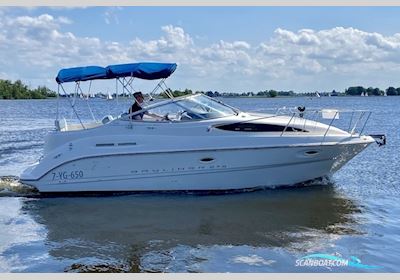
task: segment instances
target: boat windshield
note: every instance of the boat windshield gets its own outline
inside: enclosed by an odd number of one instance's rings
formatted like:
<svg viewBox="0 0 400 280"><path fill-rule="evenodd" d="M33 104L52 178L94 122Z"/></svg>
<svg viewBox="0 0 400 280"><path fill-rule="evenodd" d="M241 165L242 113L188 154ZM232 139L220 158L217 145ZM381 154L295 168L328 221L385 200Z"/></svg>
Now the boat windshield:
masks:
<svg viewBox="0 0 400 280"><path fill-rule="evenodd" d="M159 104L155 104L144 109L145 111L142 120L145 121L164 120L169 121L179 121L200 120L224 117L237 114L237 111L231 107L206 96L200 94L185 97L181 99L176 99L171 102L164 103L160 105Z"/></svg>

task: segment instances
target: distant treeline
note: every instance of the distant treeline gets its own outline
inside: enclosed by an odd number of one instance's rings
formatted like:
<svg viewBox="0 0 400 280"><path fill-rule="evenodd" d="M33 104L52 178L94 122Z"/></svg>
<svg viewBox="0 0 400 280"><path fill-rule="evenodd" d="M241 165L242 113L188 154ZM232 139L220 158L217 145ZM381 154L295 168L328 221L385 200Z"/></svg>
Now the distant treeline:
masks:
<svg viewBox="0 0 400 280"><path fill-rule="evenodd" d="M19 80L12 82L9 80L0 80L0 99L42 99L47 98L56 97L56 93L48 88L43 86L39 86L38 88L34 89L30 89Z"/></svg>
<svg viewBox="0 0 400 280"><path fill-rule="evenodd" d="M202 93L212 97L275 97L279 96L283 97L296 96L315 96L319 95L324 96L360 96L364 95L373 96L389 95L388 96L400 95L400 88L390 87L384 90L371 87L365 88L361 86L348 87L344 92L341 92L334 90L330 92L303 92L285 91L267 90L256 92L244 92L240 93L232 92L204 91L197 91L195 92L190 89L180 90L171 90L175 98L176 97L183 96L188 94L197 93ZM12 82L9 80L0 80L0 99L40 99L56 97L56 92L55 92L44 86L40 86L35 89L30 89L19 80ZM161 97L167 97L166 93L162 93Z"/></svg>
<svg viewBox="0 0 400 280"><path fill-rule="evenodd" d="M345 95L351 95L355 96L368 94L368 96L372 95L376 96L385 95L385 92L387 96L391 95L400 95L400 86L399 88L389 87L385 90L382 90L378 88L375 88L371 87L365 88L361 86L356 86L354 87L350 87L345 91Z"/></svg>
<svg viewBox="0 0 400 280"><path fill-rule="evenodd" d="M321 96L361 96L365 95L372 96L382 96L386 95L391 96L396 95L400 95L400 88L389 87L385 90L380 89L371 87L365 88L361 86L348 87L344 92L333 90L331 92L304 92L284 91L268 90L256 92L244 92L240 93L230 92L206 91L198 91L195 93L202 93L212 97L275 97L280 96L284 97L295 96L317 96L317 93ZM193 93L193 91L189 89L182 90L184 91L176 90L172 91L174 96L177 97L182 96ZM163 92L162 96L167 97Z"/></svg>

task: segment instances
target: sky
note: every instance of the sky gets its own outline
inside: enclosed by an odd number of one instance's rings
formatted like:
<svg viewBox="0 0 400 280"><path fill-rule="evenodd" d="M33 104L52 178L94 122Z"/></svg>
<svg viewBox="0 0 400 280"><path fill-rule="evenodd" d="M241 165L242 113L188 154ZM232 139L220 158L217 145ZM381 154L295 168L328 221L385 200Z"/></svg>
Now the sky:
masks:
<svg viewBox="0 0 400 280"><path fill-rule="evenodd" d="M106 66L112 64L147 61L160 62L177 62L178 68L166 82L173 89L210 90L224 92L244 92L270 89L291 90L298 92L343 90L348 87L357 85L385 88L389 86L400 87L400 7L21 7L0 7L0 79L21 80L33 88L41 84L56 90L55 76L63 68L92 65ZM102 87L112 87L110 83Z"/></svg>

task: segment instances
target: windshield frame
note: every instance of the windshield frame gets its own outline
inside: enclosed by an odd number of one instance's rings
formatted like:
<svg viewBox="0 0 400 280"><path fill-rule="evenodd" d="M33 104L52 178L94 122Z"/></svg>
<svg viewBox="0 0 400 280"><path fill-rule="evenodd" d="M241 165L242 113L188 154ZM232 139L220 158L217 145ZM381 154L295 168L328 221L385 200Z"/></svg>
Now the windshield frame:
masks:
<svg viewBox="0 0 400 280"><path fill-rule="evenodd" d="M180 101L198 96L201 96L209 99L214 102L216 102L223 106L227 107L233 111L232 113L225 116L221 116L208 118L189 119L182 122L204 121L206 120L222 118L234 115L238 115L241 111L234 107L224 103L221 101L200 93L195 94L190 94L172 99L158 102L153 104L148 105L141 110L128 114L119 117L119 119L126 120L136 121L141 122L153 122L160 123L160 121L152 120L135 119L134 116L144 113L149 110L174 103L178 106L184 109L189 109L184 106L178 103ZM173 121L176 122L181 122L179 121ZM195 112L192 113L196 114Z"/></svg>

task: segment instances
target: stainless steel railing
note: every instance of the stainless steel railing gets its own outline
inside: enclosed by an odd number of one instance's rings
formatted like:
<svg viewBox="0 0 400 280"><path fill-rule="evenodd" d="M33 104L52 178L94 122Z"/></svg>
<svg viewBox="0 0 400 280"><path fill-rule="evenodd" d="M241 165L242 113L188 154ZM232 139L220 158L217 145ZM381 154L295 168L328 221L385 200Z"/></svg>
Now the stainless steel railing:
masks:
<svg viewBox="0 0 400 280"><path fill-rule="evenodd" d="M324 140L332 126L336 126L341 129L351 134L351 136L358 134L359 136L363 133L365 129L372 112L368 110L350 110L344 109L340 110L336 109L306 109L303 111L299 111L298 108L292 108L282 107L274 110L273 116L290 116L290 117L284 129L281 134L281 137L285 133L290 125L299 120L303 120L302 125L304 131L308 121L319 122L327 124L328 126L323 136ZM327 122L323 120L328 120L328 124ZM331 115L329 116L323 116L325 115ZM346 118L348 121L345 121ZM347 114L349 117L347 118Z"/></svg>

